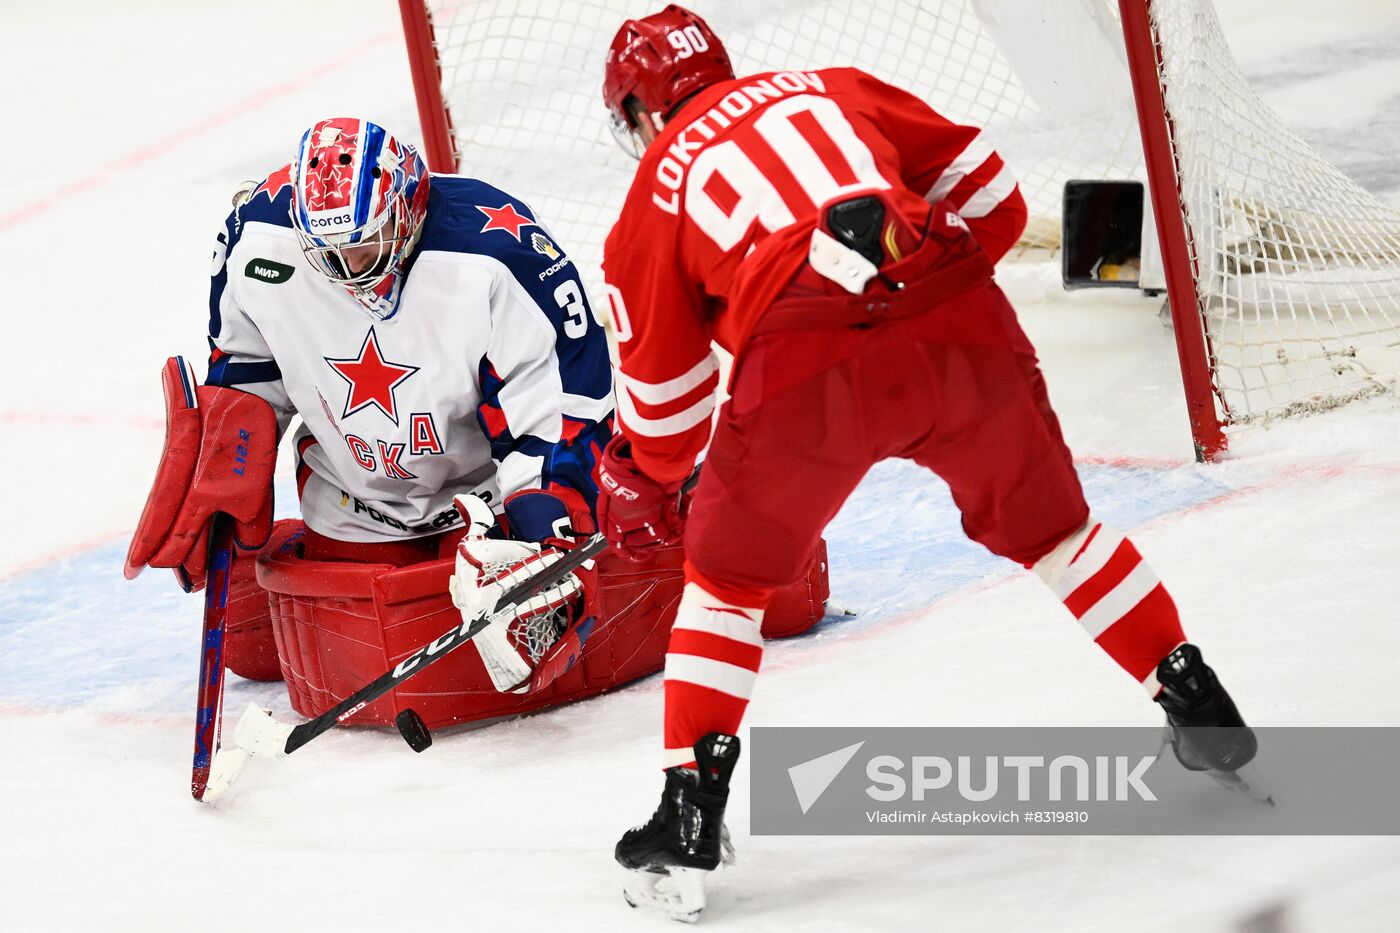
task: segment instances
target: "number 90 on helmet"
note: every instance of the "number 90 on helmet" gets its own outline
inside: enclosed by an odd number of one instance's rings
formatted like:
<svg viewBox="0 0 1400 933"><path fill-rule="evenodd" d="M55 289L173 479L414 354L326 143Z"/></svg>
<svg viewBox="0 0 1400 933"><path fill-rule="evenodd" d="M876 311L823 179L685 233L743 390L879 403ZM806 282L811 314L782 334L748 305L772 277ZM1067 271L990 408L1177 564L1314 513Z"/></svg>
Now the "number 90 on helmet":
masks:
<svg viewBox="0 0 1400 933"><path fill-rule="evenodd" d="M610 113L612 133L624 150L639 159L645 146L637 131L636 117L630 104L633 100L657 130L689 96L710 85L735 78L733 67L720 39L698 15L673 3L660 12L637 20L628 20L618 29L607 54L602 98Z"/></svg>
<svg viewBox="0 0 1400 933"><path fill-rule="evenodd" d="M294 194L290 213L301 248L313 266L330 279L370 298L375 288L397 272L419 237L427 209L429 178L424 164L415 149L368 120L341 117L319 121L303 134L293 166Z"/></svg>

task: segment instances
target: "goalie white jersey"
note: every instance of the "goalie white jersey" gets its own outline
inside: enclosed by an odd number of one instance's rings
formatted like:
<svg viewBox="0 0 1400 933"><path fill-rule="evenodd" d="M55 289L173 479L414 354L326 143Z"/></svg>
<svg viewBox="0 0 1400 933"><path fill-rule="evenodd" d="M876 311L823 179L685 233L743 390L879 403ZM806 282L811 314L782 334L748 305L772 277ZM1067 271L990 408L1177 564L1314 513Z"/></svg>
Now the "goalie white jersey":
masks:
<svg viewBox="0 0 1400 933"><path fill-rule="evenodd" d="M252 392L275 406L283 433L297 414L302 420L294 436L302 515L313 531L339 540L364 541L435 534L460 522L452 503L454 494L476 492L499 509L506 496L524 489L543 488L593 509L596 492L595 465L611 434L613 406L611 372L604 332L595 318L575 266L524 203L477 179L433 174L427 216L396 309L384 318L374 317L343 287L326 280L304 257L288 216L293 187L288 167L266 179L227 219L214 252L210 302L208 383Z"/></svg>

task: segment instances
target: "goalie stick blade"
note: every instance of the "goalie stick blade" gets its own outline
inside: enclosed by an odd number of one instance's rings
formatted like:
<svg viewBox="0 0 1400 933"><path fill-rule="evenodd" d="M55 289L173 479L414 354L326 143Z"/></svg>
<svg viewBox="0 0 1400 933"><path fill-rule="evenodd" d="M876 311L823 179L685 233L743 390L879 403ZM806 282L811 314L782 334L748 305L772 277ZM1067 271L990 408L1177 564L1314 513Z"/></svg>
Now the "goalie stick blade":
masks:
<svg viewBox="0 0 1400 933"><path fill-rule="evenodd" d="M222 747L214 755L203 794L199 799L206 804L215 802L240 775L249 757L248 751L234 744Z"/></svg>
<svg viewBox="0 0 1400 933"><path fill-rule="evenodd" d="M209 767L195 765L192 770L191 777L191 795L197 802L204 802L207 793L210 771Z"/></svg>
<svg viewBox="0 0 1400 933"><path fill-rule="evenodd" d="M249 704L240 718L233 735L234 743L245 752L270 757L280 757L287 754L286 743L294 727L274 719L269 709L259 707L255 702Z"/></svg>
<svg viewBox="0 0 1400 933"><path fill-rule="evenodd" d="M623 888L624 899L632 908L643 907L661 912L674 921L694 924L699 921L706 906L705 877L710 872L688 868L672 868L668 870L627 870Z"/></svg>
<svg viewBox="0 0 1400 933"><path fill-rule="evenodd" d="M422 718L412 708L406 708L397 715L395 722L399 732L414 752L421 753L431 746L433 741L431 733Z"/></svg>

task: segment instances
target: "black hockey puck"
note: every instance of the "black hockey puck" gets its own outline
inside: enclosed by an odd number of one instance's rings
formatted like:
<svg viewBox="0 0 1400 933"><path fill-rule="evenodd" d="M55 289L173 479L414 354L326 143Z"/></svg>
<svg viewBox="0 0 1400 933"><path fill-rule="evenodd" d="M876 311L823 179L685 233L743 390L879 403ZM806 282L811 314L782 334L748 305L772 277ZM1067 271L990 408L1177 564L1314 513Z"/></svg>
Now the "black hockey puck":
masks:
<svg viewBox="0 0 1400 933"><path fill-rule="evenodd" d="M430 731L420 716L412 709L404 709L397 716L395 722L400 733L410 747L417 753L421 753L431 746L433 740Z"/></svg>

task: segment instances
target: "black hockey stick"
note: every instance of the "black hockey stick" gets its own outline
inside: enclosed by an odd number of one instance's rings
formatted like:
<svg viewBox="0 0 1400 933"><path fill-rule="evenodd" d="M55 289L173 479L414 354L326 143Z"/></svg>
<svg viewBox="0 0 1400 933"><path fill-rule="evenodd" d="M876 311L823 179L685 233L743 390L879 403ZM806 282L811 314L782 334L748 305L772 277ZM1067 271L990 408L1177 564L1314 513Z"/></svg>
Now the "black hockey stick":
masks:
<svg viewBox="0 0 1400 933"><path fill-rule="evenodd" d="M418 713L413 708L403 708L395 718L395 727L413 751L421 753L431 747L433 739L430 729ZM700 469L698 465L686 479L677 495L681 497L693 491L699 480Z"/></svg>

